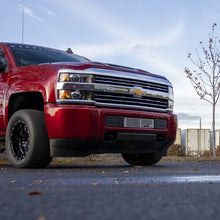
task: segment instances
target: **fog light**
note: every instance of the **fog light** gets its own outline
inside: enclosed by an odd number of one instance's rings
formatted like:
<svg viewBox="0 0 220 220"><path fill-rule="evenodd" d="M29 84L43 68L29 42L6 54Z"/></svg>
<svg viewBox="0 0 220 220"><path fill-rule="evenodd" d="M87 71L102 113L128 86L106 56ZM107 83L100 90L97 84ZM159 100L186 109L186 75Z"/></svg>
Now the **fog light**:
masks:
<svg viewBox="0 0 220 220"><path fill-rule="evenodd" d="M76 100L80 100L83 99L83 95L82 94L79 90L74 90L76 91L71 92L71 98Z"/></svg>
<svg viewBox="0 0 220 220"><path fill-rule="evenodd" d="M70 99L70 91L66 90L59 90L59 99Z"/></svg>

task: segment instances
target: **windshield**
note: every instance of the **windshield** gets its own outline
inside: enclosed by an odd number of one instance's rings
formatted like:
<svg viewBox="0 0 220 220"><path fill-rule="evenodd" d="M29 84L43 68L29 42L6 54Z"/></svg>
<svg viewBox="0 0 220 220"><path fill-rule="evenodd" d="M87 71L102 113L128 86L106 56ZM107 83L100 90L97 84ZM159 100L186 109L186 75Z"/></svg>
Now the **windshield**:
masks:
<svg viewBox="0 0 220 220"><path fill-rule="evenodd" d="M10 45L10 47L13 53L16 60L18 66L23 66L36 65L44 63L63 62L87 62L89 61L85 58L74 54L70 54L64 51L57 50L43 47L24 45Z"/></svg>

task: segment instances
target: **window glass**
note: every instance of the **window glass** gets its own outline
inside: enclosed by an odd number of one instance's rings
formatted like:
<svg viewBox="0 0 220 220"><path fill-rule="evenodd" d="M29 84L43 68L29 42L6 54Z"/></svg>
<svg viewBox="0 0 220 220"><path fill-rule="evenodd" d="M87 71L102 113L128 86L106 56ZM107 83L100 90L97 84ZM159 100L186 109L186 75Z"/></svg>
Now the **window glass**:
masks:
<svg viewBox="0 0 220 220"><path fill-rule="evenodd" d="M23 66L36 65L44 63L63 62L87 62L89 61L85 58L74 54L70 54L64 51L57 50L41 47L34 46L20 45L10 45L12 51L16 60L18 66Z"/></svg>
<svg viewBox="0 0 220 220"><path fill-rule="evenodd" d="M2 49L0 47L0 73L4 73L8 71L8 63L6 58Z"/></svg>
<svg viewBox="0 0 220 220"><path fill-rule="evenodd" d="M5 57L5 56L1 48L0 49L0 59L4 57Z"/></svg>

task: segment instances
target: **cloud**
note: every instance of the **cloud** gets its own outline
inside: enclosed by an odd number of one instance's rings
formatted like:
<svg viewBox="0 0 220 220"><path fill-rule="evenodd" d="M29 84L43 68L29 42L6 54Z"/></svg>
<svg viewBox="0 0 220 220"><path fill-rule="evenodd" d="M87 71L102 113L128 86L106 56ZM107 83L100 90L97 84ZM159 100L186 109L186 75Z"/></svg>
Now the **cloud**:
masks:
<svg viewBox="0 0 220 220"><path fill-rule="evenodd" d="M20 10L21 10L27 15L38 20L38 21L45 22L43 19L33 13L31 9L25 6L19 4L18 6Z"/></svg>
<svg viewBox="0 0 220 220"><path fill-rule="evenodd" d="M79 51L80 50L84 50L87 48L88 52L92 49L96 48L98 49L93 50L93 56L105 55L112 54L117 54L119 51L124 54L133 54L138 55L143 58L155 56L158 54L155 52L157 48L163 46L167 46L180 37L183 30L183 23L181 22L166 32L162 35L158 37L151 37L153 38L138 35L138 36L133 35L129 33L129 31L124 30L122 35L120 35L122 29L121 27L117 27L118 31L110 31L115 38L116 34L114 33L118 33L117 40L113 40L110 42L102 44L96 44L82 45L78 46ZM108 31L111 25L112 26L116 29L116 25L111 23L109 24L104 26ZM128 36L125 39L124 36Z"/></svg>
<svg viewBox="0 0 220 220"><path fill-rule="evenodd" d="M109 38L113 39L117 42L120 41L121 43L131 40L133 43L132 48L138 44L149 45L155 47L165 45L167 45L171 43L181 35L183 31L184 23L182 20L173 27L169 29L164 33L159 33L160 37L151 36L153 37L148 37L148 32L146 32L144 36L140 36L140 32L137 32L136 27L134 31L130 25L131 24L126 24L126 18L124 24L121 20L122 18L115 13L109 13L108 9L100 5L103 4L98 4L91 1L86 0L76 1L71 0L67 0L65 3L65 8L78 17L79 17L90 26L99 29L101 34L106 33ZM63 5L59 6L62 7Z"/></svg>
<svg viewBox="0 0 220 220"><path fill-rule="evenodd" d="M94 3L93 1L89 1L85 0L77 1L68 0L66 1L65 2L65 10L70 10L72 15L73 14L78 16L81 20L83 20L90 25L89 26L99 29L99 32L104 33L110 36L115 39L125 38L128 34L127 30L124 30L124 27L118 25L118 21L113 15L108 13L108 11L104 10L99 5ZM62 4L61 8L64 5Z"/></svg>
<svg viewBox="0 0 220 220"><path fill-rule="evenodd" d="M123 53L126 51L123 51L122 47L124 46L119 43L111 43L107 44L99 44L87 45L83 45L73 46L74 50L78 53L90 57L88 58L96 59L100 57L112 55L114 55L118 53Z"/></svg>
<svg viewBox="0 0 220 220"><path fill-rule="evenodd" d="M177 78L177 72L181 72L175 66L167 61L167 56L162 54L162 49L160 48L172 45L181 37L184 32L184 26L185 24L183 19L181 19L174 25L165 31L157 35L149 36L149 32L147 31L143 33L144 30L137 32L136 28L133 30L131 26L121 25L124 23L118 20L122 18L116 16L118 14L112 14L99 4L91 3L91 1L84 0L80 1L73 1L67 0L65 6L73 13L80 17L92 27L99 29L101 34L107 34L106 42L92 44L90 43L82 45L71 45L74 51L87 57L93 60L102 59L105 57L122 56L129 56L139 60L145 65L149 66L150 65L155 67L163 73L167 72L169 74Z"/></svg>
<svg viewBox="0 0 220 220"><path fill-rule="evenodd" d="M42 11L48 15L51 16L55 16L55 13L53 11L49 10L46 8L40 5L37 6L40 8L41 12Z"/></svg>
<svg viewBox="0 0 220 220"><path fill-rule="evenodd" d="M172 45L175 41L181 37L183 32L184 27L184 23L181 19L177 24L169 29L165 32L160 34L160 36L156 37L154 36L150 37L146 37L136 38L136 45L133 46L133 49L138 49L138 51L140 54L144 52L146 48L147 46L147 48L152 47L150 48L155 48L163 46L167 46Z"/></svg>
<svg viewBox="0 0 220 220"><path fill-rule="evenodd" d="M152 66L153 70L159 73L164 74L169 78L170 78L174 81L179 81L180 77L178 76L183 75L183 69L177 68L173 63L168 61L166 55L164 55L161 48L171 45L174 41L180 38L183 31L183 22L181 21L173 27L168 30L164 33L157 37L148 37L139 35L135 35L136 33L132 36L129 31L124 30L124 33L122 37L121 33L120 35L121 28L119 26L120 31L111 32L115 38L117 32L117 39L112 40L107 43L99 44L89 44L73 46L72 47L76 53L84 55L93 60L102 60L106 58L113 57L124 56L132 58L133 60L137 60L143 64L141 68L149 67ZM114 26L115 29L117 27L113 24L108 24L106 28L109 29L109 26ZM126 38L123 37L126 34ZM123 65L129 65L128 63Z"/></svg>

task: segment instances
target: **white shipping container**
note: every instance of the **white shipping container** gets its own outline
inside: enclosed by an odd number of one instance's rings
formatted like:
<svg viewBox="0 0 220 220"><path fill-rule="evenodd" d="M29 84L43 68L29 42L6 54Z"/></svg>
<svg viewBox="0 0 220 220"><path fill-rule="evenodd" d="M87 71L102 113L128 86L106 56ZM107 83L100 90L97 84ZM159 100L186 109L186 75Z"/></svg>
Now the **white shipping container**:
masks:
<svg viewBox="0 0 220 220"><path fill-rule="evenodd" d="M210 151L210 129L186 129L181 132L181 143L182 149L185 155L198 155L203 153L206 151Z"/></svg>
<svg viewBox="0 0 220 220"><path fill-rule="evenodd" d="M215 145L216 148L220 146L220 130L216 130L215 135L216 133L216 147ZM213 144L212 145L213 147Z"/></svg>

